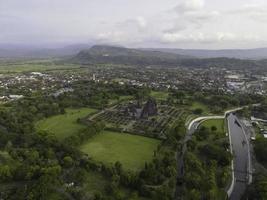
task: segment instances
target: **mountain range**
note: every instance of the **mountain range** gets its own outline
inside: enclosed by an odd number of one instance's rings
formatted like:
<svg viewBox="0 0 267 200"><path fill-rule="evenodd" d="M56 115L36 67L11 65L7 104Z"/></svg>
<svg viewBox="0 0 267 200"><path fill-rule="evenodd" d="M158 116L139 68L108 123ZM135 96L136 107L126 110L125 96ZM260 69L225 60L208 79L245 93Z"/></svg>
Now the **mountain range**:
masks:
<svg viewBox="0 0 267 200"><path fill-rule="evenodd" d="M267 48L245 49L235 49L215 50L193 49L183 49L161 48L141 48L137 49L131 49L131 53L135 53L137 54L139 50L144 54L150 56L153 54L157 56L162 55L173 57L174 54L180 56L190 58L188 57L201 58L222 58L220 57L229 58L245 59L254 60L267 59ZM54 48L48 47L45 48L41 47L20 45L0 44L0 58L39 58L60 57L71 56L77 54L81 51L85 51L94 46L92 44L77 44L59 48L53 47ZM127 48L118 47L113 47L115 52L115 48L123 48L124 53L129 52ZM107 45L97 45L95 46L109 47L111 47ZM143 53L146 51L148 53Z"/></svg>
<svg viewBox="0 0 267 200"><path fill-rule="evenodd" d="M153 49L154 48L146 49L146 50L150 50L155 51L153 50L164 52L172 53L176 54L180 54L201 58L213 58L224 57L229 58L248 59L257 60L262 59L266 59L267 57L267 48L246 49L234 49L214 50L194 49L175 49L161 48Z"/></svg>
<svg viewBox="0 0 267 200"><path fill-rule="evenodd" d="M176 67L215 67L236 69L245 68L251 68L255 69L260 68L267 66L267 60L262 59L262 60L231 58L224 57L206 58L200 58L189 55L180 54L171 52L163 52L157 49L132 49L121 47L108 46L100 45L96 45L89 49L80 51L78 54L68 59L67 58L67 62L86 65L91 64L112 64L123 65L146 66Z"/></svg>

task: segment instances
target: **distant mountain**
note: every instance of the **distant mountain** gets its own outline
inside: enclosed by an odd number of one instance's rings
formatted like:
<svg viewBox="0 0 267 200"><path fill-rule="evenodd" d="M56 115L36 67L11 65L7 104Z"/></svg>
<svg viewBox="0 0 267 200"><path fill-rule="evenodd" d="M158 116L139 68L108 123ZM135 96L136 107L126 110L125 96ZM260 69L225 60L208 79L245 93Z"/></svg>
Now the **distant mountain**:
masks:
<svg viewBox="0 0 267 200"><path fill-rule="evenodd" d="M156 50L146 51L148 50L133 49L122 47L115 46L101 45L95 45L89 49L81 51L80 53L84 53L86 54L102 56L106 57L127 56L134 56L139 57L137 56L144 57L161 57L173 59L180 58L192 58L192 56L188 56L182 55L176 54L178 53L163 52Z"/></svg>
<svg viewBox="0 0 267 200"><path fill-rule="evenodd" d="M0 43L0 58L51 58L69 56L76 54L82 50L83 49L87 49L91 47L93 45L88 45L82 44L72 45L61 48L50 48L34 47L30 46L10 45L1 45Z"/></svg>
<svg viewBox="0 0 267 200"><path fill-rule="evenodd" d="M73 62L83 63L85 64L102 63L125 64L139 64L152 65L156 63L159 64L171 64L175 63L178 59L185 59L194 58L191 56L187 56L170 53L162 52L154 50L154 51L141 50L137 49L132 49L121 47L110 46L102 45L96 45L89 49L80 51L80 52L70 60Z"/></svg>
<svg viewBox="0 0 267 200"><path fill-rule="evenodd" d="M196 57L201 58L213 58L224 57L229 58L248 59L256 60L263 59L267 59L267 48L247 49L233 49L217 50L213 50L193 49L175 49L161 48L157 48L155 49L152 48L148 49L144 49L146 50L155 51L153 50L170 53L179 54Z"/></svg>
<svg viewBox="0 0 267 200"><path fill-rule="evenodd" d="M265 67L267 66L267 60L251 60L231 58L219 57L221 58L197 58L192 56L184 55L179 54L171 52L163 52L156 49L151 50L145 49L131 49L122 47L106 46L101 46L97 45L89 49L80 51L77 55L67 60L67 62L82 64L117 64L126 65L145 66L152 65L150 66L173 67L179 67L177 66L186 67L215 67L236 69L245 68L251 68L255 69Z"/></svg>

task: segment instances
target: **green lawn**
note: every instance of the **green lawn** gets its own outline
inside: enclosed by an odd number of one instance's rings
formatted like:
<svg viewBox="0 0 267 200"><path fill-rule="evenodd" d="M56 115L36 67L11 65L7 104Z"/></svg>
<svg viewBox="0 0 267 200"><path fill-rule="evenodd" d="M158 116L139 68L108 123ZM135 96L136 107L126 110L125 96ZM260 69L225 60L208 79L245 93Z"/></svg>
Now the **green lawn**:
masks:
<svg viewBox="0 0 267 200"><path fill-rule="evenodd" d="M193 103L190 108L190 109L194 111L196 109L201 108L202 109L204 114L205 114L209 113L209 109L208 106L202 103L195 101L197 102L193 102Z"/></svg>
<svg viewBox="0 0 267 200"><path fill-rule="evenodd" d="M57 70L62 69L62 70L66 69L79 68L81 67L78 65L66 64L68 65L59 65L54 63L53 60L45 60L19 61L15 61L5 62L0 60L0 73L19 73L24 72L41 71L39 72L50 70Z"/></svg>
<svg viewBox="0 0 267 200"><path fill-rule="evenodd" d="M153 152L157 147L157 145L161 142L158 140L140 136L132 135L128 134L105 131L101 134L97 135L91 139L85 144L81 146L81 150L91 156L94 160L100 161L106 164L114 163L117 161L121 162L124 168L132 170L138 170L143 167L145 162L150 162L153 156Z"/></svg>
<svg viewBox="0 0 267 200"><path fill-rule="evenodd" d="M160 91L151 91L150 96L158 100L167 100L167 99L169 95L169 93L168 92Z"/></svg>
<svg viewBox="0 0 267 200"><path fill-rule="evenodd" d="M126 101L134 99L132 98L134 97L130 95L126 95L124 96L119 96L119 99L110 99L108 104L110 105L114 105L122 101Z"/></svg>
<svg viewBox="0 0 267 200"><path fill-rule="evenodd" d="M53 116L43 120L37 122L36 125L37 130L42 130L47 131L54 134L59 139L63 139L73 134L78 133L81 129L86 127L76 122L78 118L83 118L90 114L91 114L97 111L97 110L89 108L82 108L80 109L66 109L66 113L62 115Z"/></svg>
<svg viewBox="0 0 267 200"><path fill-rule="evenodd" d="M221 133L225 133L225 126L224 119L209 119L211 120L207 120L202 123L201 126L204 126L210 129L213 125L214 126L217 128L217 132Z"/></svg>

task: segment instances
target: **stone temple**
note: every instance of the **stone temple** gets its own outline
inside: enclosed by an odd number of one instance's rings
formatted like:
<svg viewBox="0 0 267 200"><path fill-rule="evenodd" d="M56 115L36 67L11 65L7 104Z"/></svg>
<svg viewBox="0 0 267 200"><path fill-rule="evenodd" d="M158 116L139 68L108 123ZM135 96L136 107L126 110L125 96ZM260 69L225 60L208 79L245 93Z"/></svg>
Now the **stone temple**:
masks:
<svg viewBox="0 0 267 200"><path fill-rule="evenodd" d="M143 107L143 108L141 107L137 104L131 103L126 107L124 111L124 115L128 116L135 119L146 119L150 117L158 114L157 104L155 99L151 98L148 99L148 100Z"/></svg>
<svg viewBox="0 0 267 200"><path fill-rule="evenodd" d="M149 98L145 105L144 106L142 111L141 114L140 118L147 118L151 116L157 115L158 113L156 100L152 98Z"/></svg>

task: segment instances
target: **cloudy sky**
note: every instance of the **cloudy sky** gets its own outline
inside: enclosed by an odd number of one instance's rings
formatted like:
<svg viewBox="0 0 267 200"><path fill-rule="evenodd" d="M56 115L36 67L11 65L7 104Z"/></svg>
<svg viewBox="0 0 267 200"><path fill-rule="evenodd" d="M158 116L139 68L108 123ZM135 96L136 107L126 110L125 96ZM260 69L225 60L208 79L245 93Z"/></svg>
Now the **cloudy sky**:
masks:
<svg viewBox="0 0 267 200"><path fill-rule="evenodd" d="M96 43L122 45L130 47L160 47L220 49L223 48L244 48L267 47L267 0L0 0L0 43L4 43L38 45L60 45L80 43Z"/></svg>

